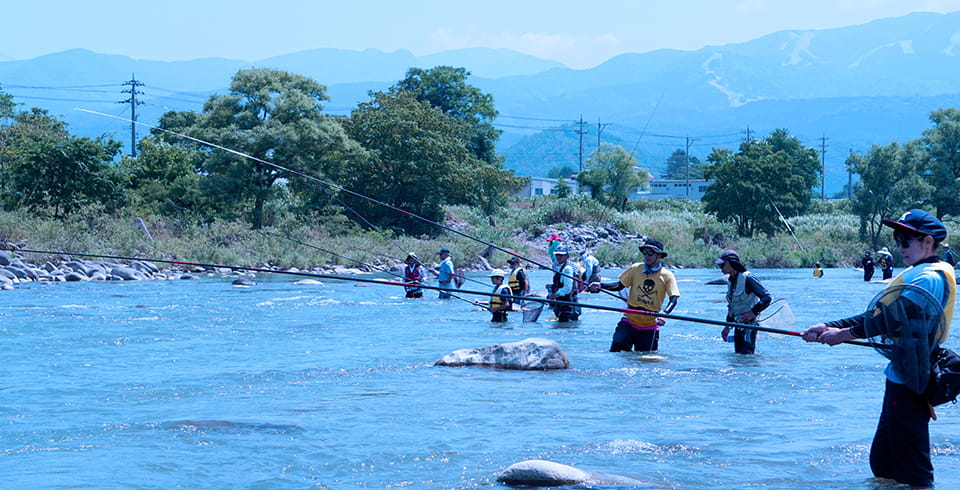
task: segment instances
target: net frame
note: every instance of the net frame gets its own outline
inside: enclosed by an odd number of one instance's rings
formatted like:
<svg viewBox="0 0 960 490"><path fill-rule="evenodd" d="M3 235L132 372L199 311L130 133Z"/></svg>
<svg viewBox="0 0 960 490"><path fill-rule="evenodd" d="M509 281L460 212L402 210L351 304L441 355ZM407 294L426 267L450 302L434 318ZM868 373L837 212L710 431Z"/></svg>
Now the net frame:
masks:
<svg viewBox="0 0 960 490"><path fill-rule="evenodd" d="M868 342L881 354L889 360L896 376L913 392L919 394L924 392L929 382L931 367L931 353L935 351L948 323L941 302L928 291L914 284L903 283L887 287L871 300L864 314L863 321Z"/></svg>

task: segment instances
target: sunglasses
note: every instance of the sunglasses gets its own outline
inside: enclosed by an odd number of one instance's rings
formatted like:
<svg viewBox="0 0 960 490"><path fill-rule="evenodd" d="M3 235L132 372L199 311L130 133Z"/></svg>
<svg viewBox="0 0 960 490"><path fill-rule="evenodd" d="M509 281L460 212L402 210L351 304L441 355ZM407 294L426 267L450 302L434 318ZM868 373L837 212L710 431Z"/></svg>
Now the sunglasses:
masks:
<svg viewBox="0 0 960 490"><path fill-rule="evenodd" d="M911 243L916 240L921 240L926 236L924 235L910 234L906 233L896 232L894 235L894 239L897 244L900 248L909 248Z"/></svg>
<svg viewBox="0 0 960 490"><path fill-rule="evenodd" d="M648 249L644 249L646 250L641 250L641 253L645 256L659 255L658 254L658 253Z"/></svg>

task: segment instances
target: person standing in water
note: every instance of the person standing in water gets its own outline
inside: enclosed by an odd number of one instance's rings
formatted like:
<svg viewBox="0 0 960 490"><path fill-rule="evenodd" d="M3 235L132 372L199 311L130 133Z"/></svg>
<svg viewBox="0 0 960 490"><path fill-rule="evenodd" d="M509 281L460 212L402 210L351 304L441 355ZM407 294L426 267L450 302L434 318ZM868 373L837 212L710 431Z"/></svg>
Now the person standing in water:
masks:
<svg viewBox="0 0 960 490"><path fill-rule="evenodd" d="M743 324L756 324L759 313L770 305L772 297L756 277L743 265L737 252L733 250L725 250L715 262L720 268L722 272L728 275L729 283L726 299L728 304L728 311L725 321ZM739 354L755 354L758 330L734 327L734 351ZM731 327L725 326L720 335L727 342Z"/></svg>
<svg viewBox="0 0 960 490"><path fill-rule="evenodd" d="M526 273L521 265L520 259L514 256L509 258L507 262L510 267L508 278L508 284L514 296L529 296L530 284Z"/></svg>
<svg viewBox="0 0 960 490"><path fill-rule="evenodd" d="M662 242L649 236L639 247L644 259L643 262L634 264L623 272L616 281L605 283L595 282L590 285L590 291L597 292L601 289L617 291L629 288L628 309L658 312L663 308L664 313L670 313L675 307L680 296L676 280L672 272L664 268L661 262L667 255ZM667 323L664 318L640 313L626 313L618 323L613 336L610 352L628 351L649 352L658 350L659 328ZM665 299L667 304L663 306Z"/></svg>
<svg viewBox="0 0 960 490"><path fill-rule="evenodd" d="M882 276L882 280L887 280L892 278L894 266L894 258L887 248L888 247L884 247L877 252L878 264L881 268Z"/></svg>
<svg viewBox="0 0 960 490"><path fill-rule="evenodd" d="M452 289L452 285L454 277L455 269L452 259L450 257L450 250L447 248L442 248L437 254L441 261L438 270L438 286L447 290ZM447 291L441 290L438 297L440 299L448 299L453 296Z"/></svg>
<svg viewBox="0 0 960 490"><path fill-rule="evenodd" d="M548 287L549 292L548 299L560 301L567 303L576 303L578 299L576 280L577 272L575 268L569 261L569 253L564 246L560 246L553 252L558 265L554 274L552 283ZM568 304L554 304L553 309L559 322L577 321L579 317L578 307Z"/></svg>
<svg viewBox="0 0 960 490"><path fill-rule="evenodd" d="M404 281L411 286L405 286L406 298L422 298L423 294L423 290L419 287L423 281L423 269L420 261L416 254L411 253L406 258L404 262L406 265L404 269Z"/></svg>
<svg viewBox="0 0 960 490"><path fill-rule="evenodd" d="M512 295L510 287L504 283L507 273L499 269L495 269L489 274L493 287L492 294L488 302L480 301L473 302L478 305L487 305L487 309L492 315L491 322L502 323L507 322L508 318L507 314L512 307Z"/></svg>
<svg viewBox="0 0 960 490"><path fill-rule="evenodd" d="M930 454L929 422L934 412L924 395L907 387L907 380L914 374L900 372L891 361L884 371L886 380L881 413L870 451L870 467L875 477L892 479L899 483L920 487L932 487L935 480ZM912 209L895 221L886 219L882 220L883 225L891 228L901 256L908 267L890 282L887 289L910 284L925 290L941 304L946 328L934 340L937 345L947 338L956 300L956 281L954 267L939 259L936 251L947 236L947 229L939 219L924 210ZM867 313L848 318L815 324L802 332L802 338L808 342L818 342L833 346L849 340L867 337L866 323ZM911 307L905 308L906 322L914 317L921 319L928 318L931 312L922 310L920 305L911 302ZM919 321L920 325L929 325L929 321ZM928 335L932 332L916 332Z"/></svg>

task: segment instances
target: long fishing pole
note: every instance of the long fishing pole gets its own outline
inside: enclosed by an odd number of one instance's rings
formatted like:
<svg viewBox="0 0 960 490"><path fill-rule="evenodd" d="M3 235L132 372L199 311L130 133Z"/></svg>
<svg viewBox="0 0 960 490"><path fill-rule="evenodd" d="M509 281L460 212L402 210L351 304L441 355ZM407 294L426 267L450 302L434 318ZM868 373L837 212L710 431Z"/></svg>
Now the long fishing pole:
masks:
<svg viewBox="0 0 960 490"><path fill-rule="evenodd" d="M87 109L75 108L75 110L105 117L124 121L160 131L239 156L307 179L312 182L324 185L356 197L363 199L438 227L455 234L478 242L510 255L526 261L545 269L552 268L499 246L411 212L318 178L245 153L181 133L130 119ZM565 277L582 282L574 276L560 273ZM619 298L619 296L606 290L600 290L611 296Z"/></svg>
<svg viewBox="0 0 960 490"><path fill-rule="evenodd" d="M388 273L397 277L404 277L400 275L388 270L380 268L374 265L363 262L356 259L345 256L310 243L293 238L282 234L261 230L259 232L269 235L284 239L303 246L310 248L350 261L357 263L378 271ZM489 284L472 278L464 277L464 279L484 286ZM420 265L426 265L421 261L414 257ZM385 256L394 260L399 260L393 257Z"/></svg>
<svg viewBox="0 0 960 490"><path fill-rule="evenodd" d="M405 287L410 285L403 282L388 281L381 279L371 279L294 271L275 270L243 266L237 266L162 259L129 257L113 255L80 253L61 251L50 251L26 249L18 249L10 247L0 247L0 250L7 250L16 252L85 257L105 258L130 261L144 261L215 269L220 268L256 272L282 274L323 279L388 285ZM607 306L602 305L550 300L541 297L513 296L513 299L518 300L573 306L601 310L665 318L691 322L748 329L772 333L802 337L802 333L794 331L765 327L757 325L744 324L632 309ZM488 292L465 290L460 290L459 293L491 297L500 296L493 292ZM870 343L858 341L845 341L844 343L862 346L873 347ZM450 291L441 287L421 285L422 289L445 291Z"/></svg>
<svg viewBox="0 0 960 490"><path fill-rule="evenodd" d="M402 275L387 269L381 268L371 264L352 258L345 256L318 246L301 241L284 235L261 230L262 233L273 236L285 239L301 245L306 246L342 259L354 262L376 271L386 273L401 279L407 279ZM452 297L473 304L474 302L451 293L447 293ZM480 281L473 280L479 283Z"/></svg>

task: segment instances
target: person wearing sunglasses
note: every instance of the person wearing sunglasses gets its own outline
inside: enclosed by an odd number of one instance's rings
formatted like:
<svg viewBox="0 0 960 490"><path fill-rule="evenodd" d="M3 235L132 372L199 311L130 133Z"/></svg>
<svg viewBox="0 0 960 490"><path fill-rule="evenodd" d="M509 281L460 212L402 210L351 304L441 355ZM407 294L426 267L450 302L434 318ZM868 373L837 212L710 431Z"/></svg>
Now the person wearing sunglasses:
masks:
<svg viewBox="0 0 960 490"><path fill-rule="evenodd" d="M933 468L930 456L929 421L935 414L924 395L906 386L913 373L900 372L892 361L884 371L886 379L882 410L870 452L870 466L875 477L893 479L899 483L922 487L931 487L934 481ZM925 289L941 305L945 327L934 340L938 344L947 338L956 299L956 280L953 266L939 259L938 249L947 236L947 229L939 219L924 210L911 209L896 221L885 219L881 222L894 230L894 239L908 268L890 281L887 290L909 284ZM849 318L815 324L802 332L803 339L809 342L820 342L831 346L853 339L867 337L866 322L868 312ZM918 318L917 324L925 324L922 320L930 316L930 311L915 307L903 309L908 319ZM872 309L869 314L873 317L877 314Z"/></svg>
<svg viewBox="0 0 960 490"><path fill-rule="evenodd" d="M653 238L647 238L639 247L643 257L643 262L635 263L621 274L617 280L605 283L595 282L590 284L590 292L597 292L601 289L619 291L629 287L630 291L627 301L629 309L656 313L662 311L668 314L675 308L680 294L677 282L672 272L663 267L661 260L668 256L661 241ZM665 324L665 319L654 315L638 313L626 313L621 319L616 327L609 352L629 351L646 352L657 351L659 346L659 328ZM663 307L665 299L668 303Z"/></svg>
<svg viewBox="0 0 960 490"><path fill-rule="evenodd" d="M726 295L728 305L727 322L735 322L741 324L756 324L758 315L772 303L772 297L759 280L743 265L737 252L733 250L725 250L715 262L724 274L728 275L729 286ZM754 354L756 348L757 330L734 327L733 338L735 352L739 354ZM725 342L729 340L730 326L725 326L720 335Z"/></svg>

